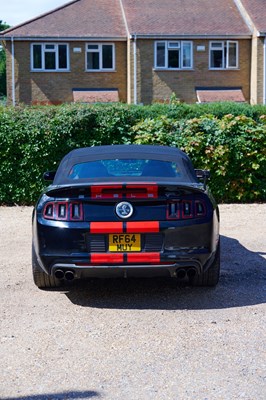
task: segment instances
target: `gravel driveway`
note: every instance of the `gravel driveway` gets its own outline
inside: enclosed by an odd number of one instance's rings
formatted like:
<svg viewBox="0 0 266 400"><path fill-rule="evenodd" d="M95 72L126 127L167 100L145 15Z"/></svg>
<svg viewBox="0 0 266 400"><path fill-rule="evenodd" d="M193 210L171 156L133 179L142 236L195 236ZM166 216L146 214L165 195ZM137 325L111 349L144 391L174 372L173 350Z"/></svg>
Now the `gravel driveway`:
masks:
<svg viewBox="0 0 266 400"><path fill-rule="evenodd" d="M141 280L95 281L76 285L68 292L46 292L38 290L33 284L31 274L31 208L0 208L0 340L0 399L32 399L36 400L59 399L180 400L230 400L234 399L257 400L266 398L265 367L266 356L265 324L266 204L260 205L221 205L222 271L220 283L215 289L201 288L177 287L170 280Z"/></svg>

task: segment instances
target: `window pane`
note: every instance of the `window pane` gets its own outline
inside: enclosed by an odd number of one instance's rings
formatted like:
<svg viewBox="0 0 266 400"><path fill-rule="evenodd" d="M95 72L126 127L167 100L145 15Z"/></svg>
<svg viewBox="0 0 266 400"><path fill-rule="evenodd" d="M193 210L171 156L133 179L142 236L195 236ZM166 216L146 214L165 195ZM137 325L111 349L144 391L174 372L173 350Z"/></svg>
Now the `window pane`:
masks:
<svg viewBox="0 0 266 400"><path fill-rule="evenodd" d="M45 45L45 49L54 50L55 48L55 46L53 45L47 44L49 45Z"/></svg>
<svg viewBox="0 0 266 400"><path fill-rule="evenodd" d="M42 67L42 46L40 45L34 45L33 48L33 68L36 69L41 69Z"/></svg>
<svg viewBox="0 0 266 400"><path fill-rule="evenodd" d="M211 53L211 68L223 68L223 51L221 50L212 50Z"/></svg>
<svg viewBox="0 0 266 400"><path fill-rule="evenodd" d="M165 43L157 43L157 52L156 67L165 67Z"/></svg>
<svg viewBox="0 0 266 400"><path fill-rule="evenodd" d="M55 70L56 68L55 52L45 52L45 69L50 70Z"/></svg>
<svg viewBox="0 0 266 400"><path fill-rule="evenodd" d="M168 48L172 48L179 49L180 47L180 42L168 42Z"/></svg>
<svg viewBox="0 0 266 400"><path fill-rule="evenodd" d="M66 69L67 67L67 46L65 45L60 45L58 46L59 54L59 68L62 69Z"/></svg>
<svg viewBox="0 0 266 400"><path fill-rule="evenodd" d="M98 50L99 46L97 44L95 45L87 45L87 49L90 50Z"/></svg>
<svg viewBox="0 0 266 400"><path fill-rule="evenodd" d="M99 53L97 52L88 52L87 55L87 69L92 70L99 70L100 67L99 62Z"/></svg>
<svg viewBox="0 0 266 400"><path fill-rule="evenodd" d="M192 66L191 48L191 43L187 43L183 42L182 48L183 52L182 57L182 67L185 68L191 68Z"/></svg>
<svg viewBox="0 0 266 400"><path fill-rule="evenodd" d="M237 44L235 43L229 42L228 60L228 67L237 67Z"/></svg>
<svg viewBox="0 0 266 400"><path fill-rule="evenodd" d="M113 46L111 45L103 45L102 48L102 68L107 69L112 69L113 67Z"/></svg>
<svg viewBox="0 0 266 400"><path fill-rule="evenodd" d="M168 50L168 68L180 68L179 57L180 51L178 50Z"/></svg>
<svg viewBox="0 0 266 400"><path fill-rule="evenodd" d="M223 42L212 42L211 44L211 48L214 49L222 49L223 47Z"/></svg>

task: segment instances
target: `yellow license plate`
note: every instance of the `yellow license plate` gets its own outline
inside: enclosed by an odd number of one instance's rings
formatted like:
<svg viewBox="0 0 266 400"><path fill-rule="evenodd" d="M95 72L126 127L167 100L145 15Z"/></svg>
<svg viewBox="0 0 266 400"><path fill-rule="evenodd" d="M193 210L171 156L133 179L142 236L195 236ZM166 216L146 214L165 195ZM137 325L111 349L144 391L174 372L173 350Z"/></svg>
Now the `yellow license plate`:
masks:
<svg viewBox="0 0 266 400"><path fill-rule="evenodd" d="M137 252L141 251L141 235L139 234L109 234L109 251L112 252Z"/></svg>

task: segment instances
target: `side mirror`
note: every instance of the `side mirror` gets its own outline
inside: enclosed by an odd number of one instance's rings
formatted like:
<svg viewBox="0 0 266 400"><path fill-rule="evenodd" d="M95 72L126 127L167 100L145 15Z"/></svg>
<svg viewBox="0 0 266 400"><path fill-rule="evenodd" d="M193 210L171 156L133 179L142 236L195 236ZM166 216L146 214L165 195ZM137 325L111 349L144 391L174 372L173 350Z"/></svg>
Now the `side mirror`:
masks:
<svg viewBox="0 0 266 400"><path fill-rule="evenodd" d="M195 172L198 179L206 179L206 180L210 178L210 172L211 171L207 170L196 169Z"/></svg>
<svg viewBox="0 0 266 400"><path fill-rule="evenodd" d="M51 181L49 182L53 181L55 177L56 171L48 171L43 174L43 179L46 181Z"/></svg>
<svg viewBox="0 0 266 400"><path fill-rule="evenodd" d="M197 169L195 170L196 176L199 180L203 181L204 185L204 188L206 188L207 181L210 177L211 175L209 170L205 170Z"/></svg>

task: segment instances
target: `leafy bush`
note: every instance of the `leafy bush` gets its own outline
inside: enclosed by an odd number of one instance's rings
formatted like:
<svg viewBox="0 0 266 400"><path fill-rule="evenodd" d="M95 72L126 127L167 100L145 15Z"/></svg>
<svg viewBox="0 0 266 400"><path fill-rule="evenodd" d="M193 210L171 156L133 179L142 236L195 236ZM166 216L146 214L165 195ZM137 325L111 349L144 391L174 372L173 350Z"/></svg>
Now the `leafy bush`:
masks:
<svg viewBox="0 0 266 400"><path fill-rule="evenodd" d="M190 156L195 168L210 169L212 178L210 182L210 186L216 199L223 202L246 201L257 201L266 200L266 116L261 116L258 122L249 117L229 114L219 119L211 115L180 121L162 117L154 119L147 119L132 128L136 132L135 143L142 144L162 144L178 147Z"/></svg>
<svg viewBox="0 0 266 400"><path fill-rule="evenodd" d="M201 105L190 105L174 102L170 104L154 104L150 106L106 105L95 105L91 106L78 104L40 107L0 107L0 204L31 204L35 202L45 184L42 179L43 171L56 169L61 158L73 148L107 144L131 143L168 145L180 147L190 155L196 167L210 169L212 173L211 188L218 201L263 201L266 197L265 171L266 106L234 105L239 114L233 111L233 104ZM230 115L225 113L231 109Z"/></svg>

